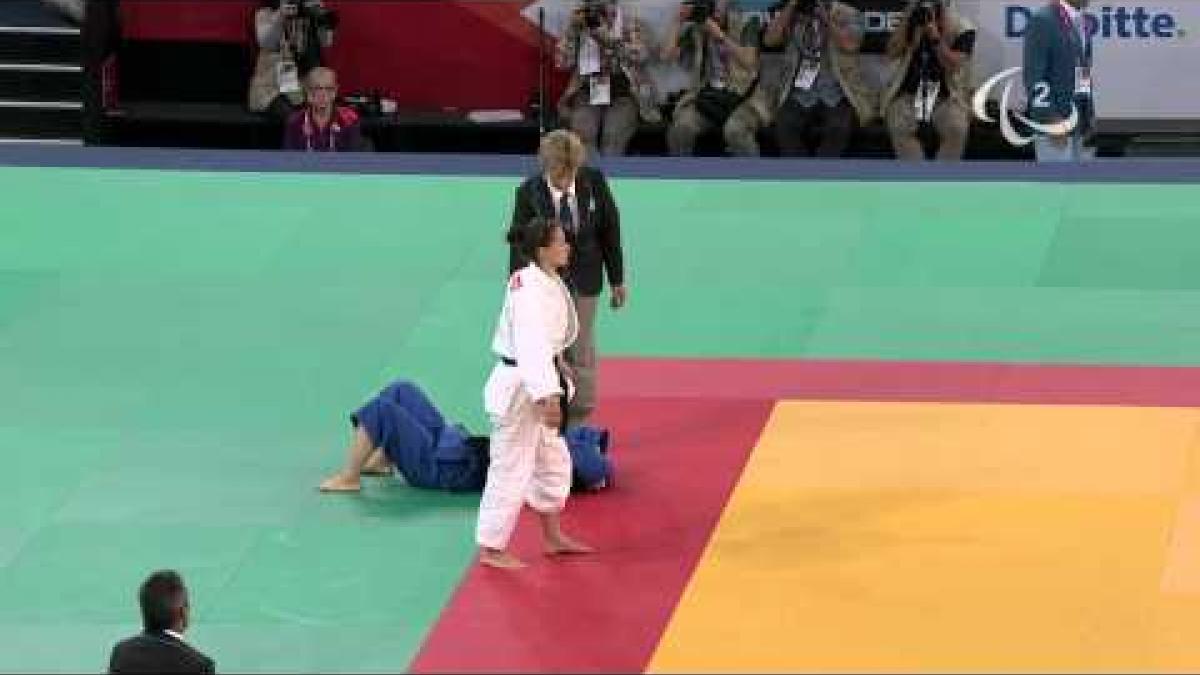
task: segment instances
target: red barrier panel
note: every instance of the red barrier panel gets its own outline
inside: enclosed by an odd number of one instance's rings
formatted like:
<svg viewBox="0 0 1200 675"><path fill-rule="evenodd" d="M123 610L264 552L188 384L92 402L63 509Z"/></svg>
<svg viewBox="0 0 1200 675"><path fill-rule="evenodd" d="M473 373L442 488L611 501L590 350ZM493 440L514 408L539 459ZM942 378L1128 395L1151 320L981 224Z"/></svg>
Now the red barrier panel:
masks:
<svg viewBox="0 0 1200 675"><path fill-rule="evenodd" d="M326 60L338 71L344 92L379 90L396 99L402 107L430 109L526 108L537 88L538 29L520 13L533 0L492 0L488 3L447 0L328 0L328 6L340 12L341 22L336 41ZM253 40L253 13L258 4L253 0L122 0L123 39L245 42ZM551 92L560 92L564 77L551 72Z"/></svg>
<svg viewBox="0 0 1200 675"><path fill-rule="evenodd" d="M121 20L123 37L127 39L214 41L244 42L252 39L251 21L254 9L259 4L254 0L226 0L219 2L200 0L121 0Z"/></svg>

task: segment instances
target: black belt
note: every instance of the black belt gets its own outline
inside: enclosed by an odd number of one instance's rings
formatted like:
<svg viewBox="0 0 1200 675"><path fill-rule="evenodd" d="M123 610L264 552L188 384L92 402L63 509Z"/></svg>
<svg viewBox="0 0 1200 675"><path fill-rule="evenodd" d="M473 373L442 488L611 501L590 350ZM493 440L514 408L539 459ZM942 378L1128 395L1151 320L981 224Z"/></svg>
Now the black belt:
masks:
<svg viewBox="0 0 1200 675"><path fill-rule="evenodd" d="M560 405L562 421L559 428L560 434L565 434L567 422L568 403L566 393L568 389L566 378L555 362L554 364L559 383L563 391L564 395L560 397ZM499 356L499 361L507 367L517 367L517 360L504 356Z"/></svg>

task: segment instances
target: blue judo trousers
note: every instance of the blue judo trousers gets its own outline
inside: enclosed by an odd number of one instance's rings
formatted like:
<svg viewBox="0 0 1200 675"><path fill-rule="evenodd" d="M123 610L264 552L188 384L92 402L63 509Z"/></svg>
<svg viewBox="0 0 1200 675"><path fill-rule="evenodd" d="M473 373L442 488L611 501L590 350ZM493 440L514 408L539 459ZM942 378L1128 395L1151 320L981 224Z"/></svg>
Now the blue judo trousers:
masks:
<svg viewBox="0 0 1200 675"><path fill-rule="evenodd" d="M415 487L456 491L482 491L488 468L488 437L472 436L462 424L450 424L416 384L406 380L399 380L390 384L351 416L352 424L361 427L375 448L381 448L408 484ZM608 454L609 431L588 426L567 428L565 435L573 467L573 489L595 489L611 481L612 467Z"/></svg>

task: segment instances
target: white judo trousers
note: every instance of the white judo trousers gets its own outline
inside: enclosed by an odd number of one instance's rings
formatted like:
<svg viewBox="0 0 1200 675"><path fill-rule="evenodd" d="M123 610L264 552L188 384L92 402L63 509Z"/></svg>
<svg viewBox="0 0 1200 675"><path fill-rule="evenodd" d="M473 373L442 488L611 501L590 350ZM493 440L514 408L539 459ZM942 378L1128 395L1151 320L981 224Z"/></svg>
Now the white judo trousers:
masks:
<svg viewBox="0 0 1200 675"><path fill-rule="evenodd" d="M516 365L496 364L484 389L484 405L492 424L489 467L478 516L476 539L480 547L501 550L507 548L524 504L541 513L559 512L565 505L572 481L572 467L567 445L558 430L545 426L536 401L552 395L570 395L562 390L554 361L574 340L578 332L578 321L569 292L557 275L549 275L533 264L518 271L512 276L491 348L500 358L515 361Z"/></svg>
<svg viewBox="0 0 1200 675"><path fill-rule="evenodd" d="M481 502L477 530L477 542L480 546L500 550L507 547L517 523L522 506L526 504L542 514L562 511L571 488L572 464L565 442L556 429L545 427L538 409L524 392L520 390L509 414L505 418L493 419L488 473Z"/></svg>

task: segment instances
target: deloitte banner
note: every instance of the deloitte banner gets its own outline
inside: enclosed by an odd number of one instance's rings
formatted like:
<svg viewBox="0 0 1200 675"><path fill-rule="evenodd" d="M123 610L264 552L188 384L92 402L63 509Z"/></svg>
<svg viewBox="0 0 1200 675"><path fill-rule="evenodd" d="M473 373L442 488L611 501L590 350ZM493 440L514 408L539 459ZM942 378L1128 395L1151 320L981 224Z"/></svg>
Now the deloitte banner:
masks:
<svg viewBox="0 0 1200 675"><path fill-rule="evenodd" d="M1162 0L1128 3L1093 1L1087 11L1096 46L1096 96L1100 118L1145 120L1200 119L1200 80L1194 72L1200 62L1200 35L1191 32L1200 29L1200 0ZM1022 64L1022 40L1031 13L1046 3L1042 0L956 0L960 12L978 26L975 66L976 85L1002 70ZM867 27L866 60L877 83L886 78L887 66L881 54L887 38L901 20L905 0L849 0L864 13ZM653 35L660 36L671 13L677 11L678 0L625 0L647 23ZM535 20L538 6L546 9L547 32L560 35L573 2L565 0L542 0L524 8L526 19ZM653 69L663 92L682 87L683 78L676 68L660 64ZM774 0L742 0L741 7L765 17Z"/></svg>
<svg viewBox="0 0 1200 675"><path fill-rule="evenodd" d="M1193 35L1192 31L1200 28L1200 0L1169 0L1125 4L1093 0L1087 12L1096 50L1095 78L1097 111L1102 119L1173 120L1187 119L1200 120L1200 82L1193 69L1200 61L1200 34ZM987 0L959 0L961 10L980 26L976 68L977 82L1007 67L1022 65L1022 42L1030 13L1045 3Z"/></svg>

